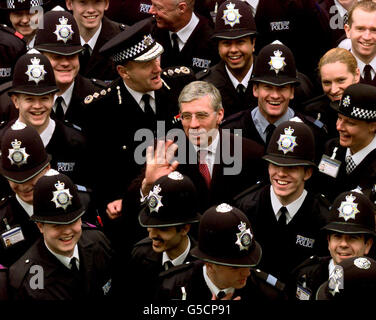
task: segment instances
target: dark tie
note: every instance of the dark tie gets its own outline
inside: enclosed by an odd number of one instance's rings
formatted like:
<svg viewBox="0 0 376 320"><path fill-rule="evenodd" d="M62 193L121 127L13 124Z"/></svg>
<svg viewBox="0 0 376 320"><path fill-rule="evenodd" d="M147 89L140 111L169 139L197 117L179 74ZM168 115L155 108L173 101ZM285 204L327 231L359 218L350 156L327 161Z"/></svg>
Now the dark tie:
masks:
<svg viewBox="0 0 376 320"><path fill-rule="evenodd" d="M173 263L169 260L165 262L164 265L165 270L167 270L173 267L174 267Z"/></svg>
<svg viewBox="0 0 376 320"><path fill-rule="evenodd" d="M280 212L281 214L278 220L278 225L282 227L285 227L286 225L286 215L287 211L286 207L281 207Z"/></svg>
<svg viewBox="0 0 376 320"><path fill-rule="evenodd" d="M206 150L200 150L198 151L199 165L199 170L201 174L205 180L207 186L210 188L211 180L210 172L205 158L208 151Z"/></svg>
<svg viewBox="0 0 376 320"><path fill-rule="evenodd" d="M149 94L145 94L142 96L142 100L144 103L144 112L147 117L153 119L155 118L155 114L150 104L150 96Z"/></svg>
<svg viewBox="0 0 376 320"><path fill-rule="evenodd" d="M171 35L172 43L172 47L173 51L175 54L179 54L180 52L178 41L178 37L176 33L172 33Z"/></svg>
<svg viewBox="0 0 376 320"><path fill-rule="evenodd" d="M372 81L371 72L372 67L371 66L367 64L364 68L364 78L363 78L365 83L367 84L371 84Z"/></svg>
<svg viewBox="0 0 376 320"><path fill-rule="evenodd" d="M219 300L223 299L226 295L225 291L222 291L222 290L218 292L217 295L217 299Z"/></svg>
<svg viewBox="0 0 376 320"><path fill-rule="evenodd" d="M356 165L354 161L351 156L352 155L348 155L345 160L346 162L346 170L347 174L350 174L356 167Z"/></svg>
<svg viewBox="0 0 376 320"><path fill-rule="evenodd" d="M273 133L275 129L276 128L274 124L269 124L266 129L265 131L266 133L266 146L268 146Z"/></svg>
<svg viewBox="0 0 376 320"><path fill-rule="evenodd" d="M91 56L90 47L88 44L86 44L83 46L84 48L85 49L81 52L79 60L80 62L80 68L83 72L85 70L89 60Z"/></svg>
<svg viewBox="0 0 376 320"><path fill-rule="evenodd" d="M246 89L244 85L240 84L239 84L236 89L237 92L240 99L243 100L244 100L245 96L245 93Z"/></svg>
<svg viewBox="0 0 376 320"><path fill-rule="evenodd" d="M77 260L74 256L70 261L71 266L71 270L76 276L79 275L79 269L78 271L76 260Z"/></svg>
<svg viewBox="0 0 376 320"><path fill-rule="evenodd" d="M64 121L65 114L64 113L62 105L63 99L61 96L58 96L56 100L56 106L55 115L56 119L61 120L59 121Z"/></svg>

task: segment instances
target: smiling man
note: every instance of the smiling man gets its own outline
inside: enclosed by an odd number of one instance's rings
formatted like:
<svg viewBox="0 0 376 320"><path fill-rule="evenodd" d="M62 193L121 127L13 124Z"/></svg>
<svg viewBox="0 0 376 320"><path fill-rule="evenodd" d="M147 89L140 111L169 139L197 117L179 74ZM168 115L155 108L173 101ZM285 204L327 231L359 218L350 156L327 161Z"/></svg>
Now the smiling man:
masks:
<svg viewBox="0 0 376 320"><path fill-rule="evenodd" d="M318 242L320 229L326 224L327 209L320 199L306 190L305 185L312 175L315 166L314 159L314 137L309 127L301 122L288 121L282 123L275 129L268 146L266 155L262 158L268 162L269 182L265 184L261 183L251 187L235 198L237 205L249 218L253 226L255 235L263 249L263 257L260 263L260 267L282 281L286 281L290 272L299 264L314 253L322 249Z"/></svg>

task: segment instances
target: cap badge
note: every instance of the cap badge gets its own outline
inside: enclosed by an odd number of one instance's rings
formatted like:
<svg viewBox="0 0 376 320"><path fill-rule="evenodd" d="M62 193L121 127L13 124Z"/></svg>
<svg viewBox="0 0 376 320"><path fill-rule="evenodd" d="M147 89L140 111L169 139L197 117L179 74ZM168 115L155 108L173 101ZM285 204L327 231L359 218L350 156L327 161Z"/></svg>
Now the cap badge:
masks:
<svg viewBox="0 0 376 320"><path fill-rule="evenodd" d="M146 36L145 34L143 41L144 45L148 47L149 46L153 43L153 39L151 35L150 34Z"/></svg>
<svg viewBox="0 0 376 320"><path fill-rule="evenodd" d="M285 66L286 66L285 59L285 57L282 57L282 51L278 50L277 50L273 52L274 54L275 55L270 57L271 59L268 64L271 66L270 70L274 70L277 75L279 73L279 71L283 71Z"/></svg>
<svg viewBox="0 0 376 320"><path fill-rule="evenodd" d="M334 270L330 276L328 285L329 289L329 291L334 297L336 293L339 293L339 289L343 289L343 280L344 282L343 275L343 267L339 265L336 265L334 269Z"/></svg>
<svg viewBox="0 0 376 320"><path fill-rule="evenodd" d="M158 195L161 190L161 188L159 184L154 186L153 190L149 192L148 201L148 206L151 214L153 211L158 212L159 210L159 208L163 206L162 201L161 203L162 196Z"/></svg>
<svg viewBox="0 0 376 320"><path fill-rule="evenodd" d="M36 57L35 57L30 60L32 64L27 66L28 68L28 70L24 73L29 76L28 82L29 81L33 81L37 84L40 82L38 81L44 80L44 75L48 73L44 70L44 65L40 65L40 59L39 59Z"/></svg>
<svg viewBox="0 0 376 320"><path fill-rule="evenodd" d="M348 95L342 100L342 104L344 107L348 107L349 106L351 102L350 100L350 96Z"/></svg>
<svg viewBox="0 0 376 320"><path fill-rule="evenodd" d="M11 149L9 149L9 154L8 158L10 159L12 165L15 164L19 167L22 165L27 163L27 159L29 156L30 155L26 153L25 148L21 148L21 146L22 142L15 139L11 144L13 148Z"/></svg>
<svg viewBox="0 0 376 320"><path fill-rule="evenodd" d="M340 206L338 209L339 213L340 211L339 217L343 217L345 221L349 220L351 218L355 220L355 215L360 212L357 208L358 204L353 202L356 198L351 194L347 196L346 197L346 201L342 201Z"/></svg>
<svg viewBox="0 0 376 320"><path fill-rule="evenodd" d="M168 178L172 179L173 180L182 180L184 179L183 175L180 172L175 171L171 172L169 175L168 173Z"/></svg>
<svg viewBox="0 0 376 320"><path fill-rule="evenodd" d="M246 223L242 221L238 226L238 228L240 231L240 232L236 234L237 238L237 241L234 243L237 244L239 247L241 252L243 250L248 250L252 242L253 236L249 228L247 230L246 225Z"/></svg>
<svg viewBox="0 0 376 320"><path fill-rule="evenodd" d="M365 269L366 270L370 268L371 264L371 263L367 258L361 257L354 260L354 265L361 269Z"/></svg>
<svg viewBox="0 0 376 320"><path fill-rule="evenodd" d="M216 207L216 211L218 212L225 213L229 212L233 209L232 206L229 205L225 203L223 203L221 204Z"/></svg>
<svg viewBox="0 0 376 320"><path fill-rule="evenodd" d="M278 146L278 150L281 150L285 154L289 152L294 152L294 146L295 148L298 144L296 142L296 136L292 136L294 129L292 129L289 125L289 128L285 128L284 131L285 134L280 134L280 137L278 141L277 142Z"/></svg>
<svg viewBox="0 0 376 320"><path fill-rule="evenodd" d="M238 9L235 9L235 4L234 4L230 2L230 3L226 5L227 8L228 9L223 11L223 15L222 19L225 21L225 25L229 25L232 27L236 24L240 24L240 18L242 17L240 14Z"/></svg>
<svg viewBox="0 0 376 320"><path fill-rule="evenodd" d="M51 201L55 203L57 209L58 208L62 208L66 210L68 206L72 204L71 200L73 197L70 193L69 189L64 189L65 185L64 182L59 181L54 185L57 191L53 191L53 197Z"/></svg>
<svg viewBox="0 0 376 320"><path fill-rule="evenodd" d="M65 44L70 39L72 39L72 36L74 32L72 29L72 25L69 25L67 24L68 20L66 17L62 16L59 20L60 24L58 25L56 25L56 30L54 31L54 35L55 33L57 37L57 41L58 41L62 40Z"/></svg>

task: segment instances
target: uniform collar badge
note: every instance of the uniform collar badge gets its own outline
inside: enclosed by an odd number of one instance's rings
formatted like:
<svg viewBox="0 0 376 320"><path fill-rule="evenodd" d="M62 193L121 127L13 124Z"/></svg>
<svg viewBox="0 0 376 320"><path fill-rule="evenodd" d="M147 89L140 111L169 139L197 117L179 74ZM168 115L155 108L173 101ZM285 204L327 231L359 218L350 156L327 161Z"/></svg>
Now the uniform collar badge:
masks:
<svg viewBox="0 0 376 320"><path fill-rule="evenodd" d="M60 25L56 25L56 30L54 31L54 35L55 33L57 37L57 41L58 41L62 40L65 44L69 39L72 39L72 36L74 32L72 29L72 25L69 25L67 24L68 20L66 17L62 16L63 17L59 18Z"/></svg>
<svg viewBox="0 0 376 320"><path fill-rule="evenodd" d="M240 231L240 232L236 234L237 238L237 241L234 243L237 244L239 247L241 252L243 250L248 250L252 242L253 236L249 228L247 230L246 225L246 223L242 221L238 226L238 228Z"/></svg>
<svg viewBox="0 0 376 320"><path fill-rule="evenodd" d="M230 2L230 3L226 5L227 8L228 9L223 11L223 15L222 19L225 21L225 25L229 25L232 27L236 24L240 24L240 18L242 17L240 14L238 9L235 9L235 4L234 4Z"/></svg>
<svg viewBox="0 0 376 320"><path fill-rule="evenodd" d="M343 267L339 265L336 265L333 272L332 273L329 278L329 284L328 282L329 291L334 297L336 293L339 293L339 289L343 289Z"/></svg>
<svg viewBox="0 0 376 320"><path fill-rule="evenodd" d="M22 142L15 139L11 144L13 148L11 149L9 149L9 154L8 158L10 159L12 165L15 164L19 167L22 165L27 163L27 159L29 156L30 155L26 153L25 148L21 148L21 146Z"/></svg>
<svg viewBox="0 0 376 320"><path fill-rule="evenodd" d="M354 265L361 269L365 269L366 270L370 268L371 267L371 263L367 258L361 257L354 260Z"/></svg>
<svg viewBox="0 0 376 320"><path fill-rule="evenodd" d="M273 52L274 54L275 55L270 57L271 59L268 64L271 66L270 70L274 70L277 75L280 72L278 71L283 71L285 66L286 66L285 57L282 57L282 51L278 50L277 50Z"/></svg>
<svg viewBox="0 0 376 320"><path fill-rule="evenodd" d="M289 152L294 152L294 147L298 146L298 144L296 142L296 136L292 136L294 129L292 129L289 125L289 128L285 128L284 131L285 134L280 134L280 137L278 141L277 142L278 146L278 150L281 150L285 154Z"/></svg>
<svg viewBox="0 0 376 320"><path fill-rule="evenodd" d="M338 208L339 214L340 212L339 217L343 217L345 221L349 220L351 218L355 220L355 215L360 212L357 208L358 204L353 202L356 198L351 194L347 196L346 197L346 201L342 201L340 207Z"/></svg>
<svg viewBox="0 0 376 320"><path fill-rule="evenodd" d="M62 208L66 210L68 206L72 204L71 200L73 197L70 193L70 189L64 189L65 185L64 182L62 182L58 181L55 185L56 191L53 191L53 197L51 201L55 203L57 209L58 208Z"/></svg>
<svg viewBox="0 0 376 320"><path fill-rule="evenodd" d="M229 205L225 203L223 203L221 204L216 207L216 211L219 212L224 213L229 212L233 209L232 206Z"/></svg>
<svg viewBox="0 0 376 320"><path fill-rule="evenodd" d="M38 81L44 80L44 75L48 73L44 70L44 65L40 65L40 59L39 59L36 57L35 57L30 60L32 64L31 65L27 65L28 69L25 73L25 74L29 76L28 82L29 81L33 81L37 84L40 82Z"/></svg>
<svg viewBox="0 0 376 320"><path fill-rule="evenodd" d="M344 107L348 107L349 106L351 102L350 100L350 96L348 95L342 100L342 104Z"/></svg>
<svg viewBox="0 0 376 320"><path fill-rule="evenodd" d="M162 190L159 184L154 186L153 190L149 192L148 201L148 206L151 214L153 211L158 212L159 210L159 208L163 206L162 201L161 203L162 197L159 193Z"/></svg>

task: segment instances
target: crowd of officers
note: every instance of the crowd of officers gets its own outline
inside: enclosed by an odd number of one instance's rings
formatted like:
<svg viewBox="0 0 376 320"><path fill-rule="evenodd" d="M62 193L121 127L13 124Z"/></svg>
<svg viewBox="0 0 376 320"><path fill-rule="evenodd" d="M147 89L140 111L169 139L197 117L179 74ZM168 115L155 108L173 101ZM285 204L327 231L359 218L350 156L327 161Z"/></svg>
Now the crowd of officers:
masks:
<svg viewBox="0 0 376 320"><path fill-rule="evenodd" d="M7 25L0 25L0 300L71 300L93 298L126 299L132 303L165 303L172 300L185 300L200 303L216 300L268 301L289 300L353 300L374 297L376 288L375 214L376 194L376 3L372 1L300 0L228 0L224 1L176 0L21 0L0 0L0 15Z"/></svg>

